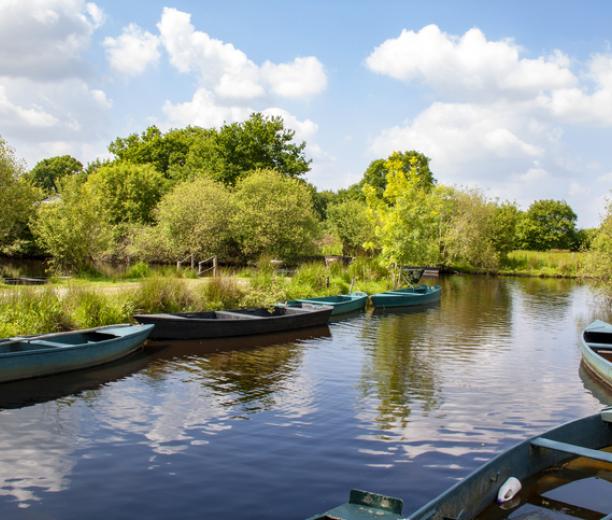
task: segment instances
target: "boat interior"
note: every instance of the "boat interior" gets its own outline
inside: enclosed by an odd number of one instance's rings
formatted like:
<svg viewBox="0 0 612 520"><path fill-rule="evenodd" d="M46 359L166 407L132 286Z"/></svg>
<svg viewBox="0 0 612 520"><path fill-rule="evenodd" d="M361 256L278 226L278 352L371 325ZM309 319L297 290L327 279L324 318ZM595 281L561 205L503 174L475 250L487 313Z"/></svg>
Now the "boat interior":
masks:
<svg viewBox="0 0 612 520"><path fill-rule="evenodd" d="M289 315L300 315L308 312L312 312L313 308L303 307L296 307L276 306L271 309L260 308L252 309L243 309L228 311L189 312L185 313L168 314L167 317L191 319L222 320L248 320L282 316Z"/></svg>
<svg viewBox="0 0 612 520"><path fill-rule="evenodd" d="M594 331L590 331L588 330L584 332L584 338L585 342L590 343L594 343L602 345L608 345L612 346L612 333L608 332Z"/></svg>
<svg viewBox="0 0 612 520"><path fill-rule="evenodd" d="M94 331L87 331L85 332L53 336L26 338L17 338L0 341L0 354L31 351L65 347L83 344L97 343L103 341L116 338L115 335Z"/></svg>

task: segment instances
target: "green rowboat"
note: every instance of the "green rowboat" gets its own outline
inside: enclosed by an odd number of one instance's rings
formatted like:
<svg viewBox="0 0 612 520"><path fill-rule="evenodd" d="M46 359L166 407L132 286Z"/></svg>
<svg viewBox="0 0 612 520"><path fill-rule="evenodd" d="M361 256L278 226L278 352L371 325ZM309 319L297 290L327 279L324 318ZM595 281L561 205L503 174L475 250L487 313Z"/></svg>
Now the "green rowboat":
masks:
<svg viewBox="0 0 612 520"><path fill-rule="evenodd" d="M612 515L612 408L610 405L598 414L570 422L550 430L542 435L530 438L498 456L410 515L402 515L403 500L358 490L351 491L349 502L312 517L308 520L429 520L489 518L567 518L567 514L578 518L611 520ZM576 493L579 488L587 492Z"/></svg>
<svg viewBox="0 0 612 520"><path fill-rule="evenodd" d="M397 289L375 294L370 297L371 301L375 308L382 308L405 307L428 304L436 302L440 299L441 289L440 285L420 285L415 287Z"/></svg>
<svg viewBox="0 0 612 520"><path fill-rule="evenodd" d="M287 302L288 307L303 305L326 306L331 306L333 309L331 316L364 310L369 296L363 292L355 292L350 294L317 297L293 300Z"/></svg>
<svg viewBox="0 0 612 520"><path fill-rule="evenodd" d="M612 325L606 323L600 320L596 320L583 330L581 341L581 350L584 366L599 380L608 386L612 388Z"/></svg>

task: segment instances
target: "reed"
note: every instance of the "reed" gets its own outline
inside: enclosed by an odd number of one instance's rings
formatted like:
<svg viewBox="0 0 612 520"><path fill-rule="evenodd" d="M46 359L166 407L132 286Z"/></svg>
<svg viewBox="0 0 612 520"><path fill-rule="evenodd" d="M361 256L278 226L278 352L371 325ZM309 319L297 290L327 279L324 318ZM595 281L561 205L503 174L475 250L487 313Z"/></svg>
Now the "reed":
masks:
<svg viewBox="0 0 612 520"><path fill-rule="evenodd" d="M89 328L120 323L126 323L132 320L134 308L132 300L128 294L118 294L106 295L79 287L71 287L63 299L63 310L67 321L69 321L73 328Z"/></svg>
<svg viewBox="0 0 612 520"><path fill-rule="evenodd" d="M499 271L501 274L520 274L545 277L581 277L589 275L589 260L592 253L584 252L559 251L555 250L542 252L538 251L529 251L518 250L509 253Z"/></svg>
<svg viewBox="0 0 612 520"><path fill-rule="evenodd" d="M199 303L197 298L188 288L184 280L176 278L169 278L158 276L153 276L142 281L137 289L132 293L132 300L135 311L147 313L160 312L177 312L196 309Z"/></svg>
<svg viewBox="0 0 612 520"><path fill-rule="evenodd" d="M0 337L5 337L17 335L28 335L65 330L70 325L64 312L61 300L57 293L49 288L35 290L31 288L20 288L16 290L0 294Z"/></svg>
<svg viewBox="0 0 612 520"><path fill-rule="evenodd" d="M218 276L207 279L206 283L202 284L202 288L200 292L201 300L201 307L212 310L219 309L227 309L240 307L245 294L243 290L236 279L228 276Z"/></svg>

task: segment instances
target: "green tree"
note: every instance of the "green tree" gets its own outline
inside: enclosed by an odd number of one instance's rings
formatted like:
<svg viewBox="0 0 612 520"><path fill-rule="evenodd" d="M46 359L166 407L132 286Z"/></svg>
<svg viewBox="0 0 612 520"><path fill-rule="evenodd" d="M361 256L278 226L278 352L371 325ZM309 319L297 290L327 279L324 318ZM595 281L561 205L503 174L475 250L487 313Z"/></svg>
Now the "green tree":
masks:
<svg viewBox="0 0 612 520"><path fill-rule="evenodd" d="M108 210L107 214L111 224L130 223L151 223L153 219L153 212L166 188L167 183L161 174L150 164L133 164L126 162L117 162L100 167L87 178L87 183L93 193Z"/></svg>
<svg viewBox="0 0 612 520"><path fill-rule="evenodd" d="M250 257L257 257L264 254L288 258L312 252L318 231L317 220L314 212L311 192L305 184L297 179L293 179L273 170L257 170L239 182L235 190L236 210L233 220L233 228L244 255Z"/></svg>
<svg viewBox="0 0 612 520"><path fill-rule="evenodd" d="M500 255L500 259L504 259L508 253L517 248L517 226L521 217L521 213L516 204L508 202L504 202L496 206L493 220L492 239L495 249Z"/></svg>
<svg viewBox="0 0 612 520"><path fill-rule="evenodd" d="M549 200L539 200L532 203L519 222L517 228L519 244L521 248L530 250L573 249L576 245L576 215L570 206L565 201Z"/></svg>
<svg viewBox="0 0 612 520"><path fill-rule="evenodd" d="M403 157L399 154L393 154L386 162L386 186L381 200L375 187L366 183L364 191L375 238L365 246L371 249L380 249L383 258L388 265L427 264L437 264L440 259L440 238L442 234L441 228L443 221L445 194L443 190L429 190L424 187L418 171L418 160L414 155L411 159L411 168L406 172Z"/></svg>
<svg viewBox="0 0 612 520"><path fill-rule="evenodd" d="M610 200L607 206L606 213L600 226L597 230L591 244L591 249L593 253L593 269L596 275L608 282L608 289L612 295L612 200Z"/></svg>
<svg viewBox="0 0 612 520"><path fill-rule="evenodd" d="M64 155L44 159L38 162L30 172L28 176L33 184L43 190L48 194L57 194L59 181L69 175L75 175L83 173L83 164L70 155Z"/></svg>
<svg viewBox="0 0 612 520"><path fill-rule="evenodd" d="M328 209L328 218L332 227L340 238L342 242L343 253L349 255L355 256L364 249L364 244L372 239L372 230L365 203L358 200L346 200L346 201L330 205Z"/></svg>
<svg viewBox="0 0 612 520"><path fill-rule="evenodd" d="M377 196L382 197L386 189L389 170L388 164L391 160L396 167L400 167L407 175L410 171L416 177L418 186L423 189L428 190L432 188L436 182L429 167L429 158L417 151L412 150L404 152L393 152L386 160L380 159L372 161L366 170L362 179L359 184L361 188L366 185L373 187Z"/></svg>
<svg viewBox="0 0 612 520"><path fill-rule="evenodd" d="M201 257L226 254L231 244L231 230L228 225L234 212L234 207L230 192L222 184L206 178L199 178L184 182L178 184L162 198L157 211L158 223L156 228L159 234L169 246L173 258L183 258L191 254Z"/></svg>
<svg viewBox="0 0 612 520"><path fill-rule="evenodd" d="M4 140L0 137L0 248L7 246L27 234L28 228L27 224L36 203L40 200L41 194L26 181L23 167L16 159L13 153Z"/></svg>
<svg viewBox="0 0 612 520"><path fill-rule="evenodd" d="M259 113L253 113L250 118L241 123L225 124L208 139L196 141L190 149L186 162L185 169L189 172L202 172L227 185L233 185L248 172L258 169L267 169L276 171L290 177L298 177L308 171L310 162L304 156L305 142L297 144L293 142L295 132L285 128L281 117L266 117Z"/></svg>
<svg viewBox="0 0 612 520"><path fill-rule="evenodd" d="M40 247L52 257L52 263L55 268L78 272L89 269L100 260L111 244L112 231L106 209L87 184L77 177L71 175L60 182L58 198L42 203L34 216L31 224L34 235Z"/></svg>

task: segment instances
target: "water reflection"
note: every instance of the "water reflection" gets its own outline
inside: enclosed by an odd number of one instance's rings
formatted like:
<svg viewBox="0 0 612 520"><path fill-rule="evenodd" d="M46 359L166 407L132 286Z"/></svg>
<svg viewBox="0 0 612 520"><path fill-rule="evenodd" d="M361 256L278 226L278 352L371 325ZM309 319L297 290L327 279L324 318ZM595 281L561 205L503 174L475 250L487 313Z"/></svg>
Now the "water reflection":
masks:
<svg viewBox="0 0 612 520"><path fill-rule="evenodd" d="M580 359L578 343L580 329L593 318L608 319L609 308L598 305L588 287L561 280L496 279L484 277L454 277L444 280L441 304L411 312L354 315L331 324L331 330L312 331L304 337L267 337L211 342L161 343L117 365L37 381L36 385L0 385L0 406L27 407L0 410L0 518L106 518L110 517L189 518L239 517L248 509L249 516L272 518L303 517L343 500L349 487L360 487L403 497L412 510L511 444L563 421L595 412L607 398L578 370ZM16 506L30 506L26 514Z"/></svg>

